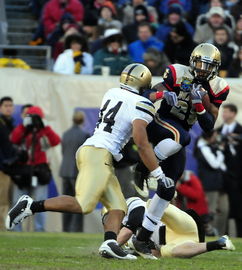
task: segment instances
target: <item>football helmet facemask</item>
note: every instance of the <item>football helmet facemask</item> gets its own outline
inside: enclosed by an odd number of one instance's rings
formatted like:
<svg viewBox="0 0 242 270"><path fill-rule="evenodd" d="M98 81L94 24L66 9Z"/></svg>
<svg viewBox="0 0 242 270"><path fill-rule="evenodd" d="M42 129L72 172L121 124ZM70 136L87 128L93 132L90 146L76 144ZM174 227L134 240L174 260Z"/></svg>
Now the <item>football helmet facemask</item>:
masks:
<svg viewBox="0 0 242 270"><path fill-rule="evenodd" d="M151 80L152 76L150 71L145 65L138 63L134 63L125 67L121 74L120 79L120 87L123 89L131 91L138 94L142 94L142 92L146 89L152 88L151 87Z"/></svg>
<svg viewBox="0 0 242 270"><path fill-rule="evenodd" d="M221 56L219 51L214 45L207 43L202 43L194 48L190 58L190 65L192 74L193 74L198 81L202 81L206 80L208 81L212 79L217 75L219 66L220 66L221 62Z"/></svg>

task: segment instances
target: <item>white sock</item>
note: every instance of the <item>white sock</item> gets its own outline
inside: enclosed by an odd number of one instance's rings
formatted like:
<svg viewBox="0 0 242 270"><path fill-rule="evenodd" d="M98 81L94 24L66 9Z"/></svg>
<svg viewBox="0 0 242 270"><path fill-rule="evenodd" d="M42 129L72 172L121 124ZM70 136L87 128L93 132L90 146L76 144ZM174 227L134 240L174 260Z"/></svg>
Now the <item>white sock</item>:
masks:
<svg viewBox="0 0 242 270"><path fill-rule="evenodd" d="M146 214L142 224L143 227L150 231L154 231L156 226L161 219L163 215L165 210L169 204L169 201L167 201L161 198L156 194L155 194L152 199L149 206Z"/></svg>

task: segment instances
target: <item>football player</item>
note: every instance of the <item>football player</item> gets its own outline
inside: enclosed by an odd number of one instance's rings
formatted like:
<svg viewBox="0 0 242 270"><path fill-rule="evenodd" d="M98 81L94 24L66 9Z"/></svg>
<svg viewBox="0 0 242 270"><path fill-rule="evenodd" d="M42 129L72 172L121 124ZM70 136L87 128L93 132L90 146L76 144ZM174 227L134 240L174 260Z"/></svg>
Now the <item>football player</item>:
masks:
<svg viewBox="0 0 242 270"><path fill-rule="evenodd" d="M161 220L157 225L154 232L151 237L150 246L152 250L152 254L156 257L176 257L189 258L207 252L215 250L235 250L235 247L227 235L223 236L215 241L205 242L205 235L202 223L199 216L192 210L185 212L170 203L165 211ZM117 240L120 246L126 243L132 248L132 242L129 240L137 231L142 225L142 221L150 201L146 202L137 197L132 197L126 200L128 209L127 214L124 218L122 224L123 226L118 235Z"/></svg>
<svg viewBox="0 0 242 270"><path fill-rule="evenodd" d="M111 89L107 91L103 98L95 131L92 137L88 138L78 150L76 154L76 159L79 172L76 183L76 193L75 197L69 196L60 196L40 201L35 201L27 195L22 196L18 201L14 207L10 210L6 219L6 228L11 229L25 218L39 212L47 211L79 213L87 214L93 211L99 201L109 210L109 214L104 226L104 241L99 249L100 256L124 259L136 259L134 255L127 254L121 249L117 243L116 238L127 207L117 178L114 173L113 162L113 158L118 162L122 157L121 151L132 135L135 143L138 147L139 154L146 167L150 170L151 174L158 169L158 163L152 147L148 140L146 130L147 125L153 120L155 109L151 101L141 95L144 89L151 86L151 74L148 68L141 64L130 64L122 72L120 78L120 87Z"/></svg>
<svg viewBox="0 0 242 270"><path fill-rule="evenodd" d="M135 249L146 258L153 257L150 250L147 246L150 237L163 214L165 209L174 195L175 189L175 185L161 181L163 173L169 178L176 182L181 176L185 166L185 151L184 147L189 144L190 140L189 130L196 121L205 132L212 130L218 114L219 107L226 98L229 91L229 87L225 80L217 76L219 66L221 63L221 58L219 50L212 44L204 43L197 46L193 51L190 58L190 66L186 66L178 64L168 66L164 74L162 82L158 84L151 90L144 93L150 100L155 101L162 98L163 99L153 121L147 128L149 139L153 144L155 153L161 164L153 173L153 179L157 179L158 186L155 194L152 199L151 204L143 221L143 225L137 237L132 238ZM142 164L137 165L137 171L140 171L140 177L136 179L137 185L142 188L144 178L148 177L148 172Z"/></svg>

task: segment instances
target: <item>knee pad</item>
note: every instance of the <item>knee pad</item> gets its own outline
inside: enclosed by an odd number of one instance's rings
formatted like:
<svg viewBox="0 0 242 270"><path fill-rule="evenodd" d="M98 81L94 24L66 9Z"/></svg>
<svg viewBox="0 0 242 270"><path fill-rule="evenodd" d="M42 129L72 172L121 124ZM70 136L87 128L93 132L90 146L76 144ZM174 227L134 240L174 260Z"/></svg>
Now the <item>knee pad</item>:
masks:
<svg viewBox="0 0 242 270"><path fill-rule="evenodd" d="M165 181L161 179L159 180L158 181L158 185L157 190L156 192L159 197L167 201L171 201L173 198L175 194L175 187L174 183L173 185L167 185L163 182Z"/></svg>
<svg viewBox="0 0 242 270"><path fill-rule="evenodd" d="M182 147L182 145L173 140L169 138L168 138L166 139L165 139L160 142L155 146L154 151L159 160L164 160L170 156L178 152Z"/></svg>

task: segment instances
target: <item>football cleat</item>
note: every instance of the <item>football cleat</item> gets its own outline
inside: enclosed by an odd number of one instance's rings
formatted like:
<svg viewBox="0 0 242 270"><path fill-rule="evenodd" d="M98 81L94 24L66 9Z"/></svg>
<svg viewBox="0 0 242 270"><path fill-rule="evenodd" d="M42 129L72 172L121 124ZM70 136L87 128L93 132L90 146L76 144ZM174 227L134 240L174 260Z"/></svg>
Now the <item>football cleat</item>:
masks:
<svg viewBox="0 0 242 270"><path fill-rule="evenodd" d="M130 242L129 240L129 246L133 249L142 257L146 259L151 259L155 260L159 259L152 254L150 242L146 242L137 240L136 236L134 235L131 240Z"/></svg>
<svg viewBox="0 0 242 270"><path fill-rule="evenodd" d="M33 201L33 199L27 195L24 195L20 197L20 198L14 206L8 213L5 223L6 228L9 230L13 229L15 226L16 225L20 223L27 217L33 215L32 211L31 211L30 207Z"/></svg>
<svg viewBox="0 0 242 270"><path fill-rule="evenodd" d="M230 250L231 251L235 250L235 247L232 242L227 235L225 235L223 236L217 240L222 249L226 250Z"/></svg>
<svg viewBox="0 0 242 270"><path fill-rule="evenodd" d="M102 257L107 258L113 258L125 260L133 260L137 259L137 257L133 255L129 254L126 253L118 244L116 240L110 239L112 240L107 240L104 242L102 244L99 249L99 253Z"/></svg>

